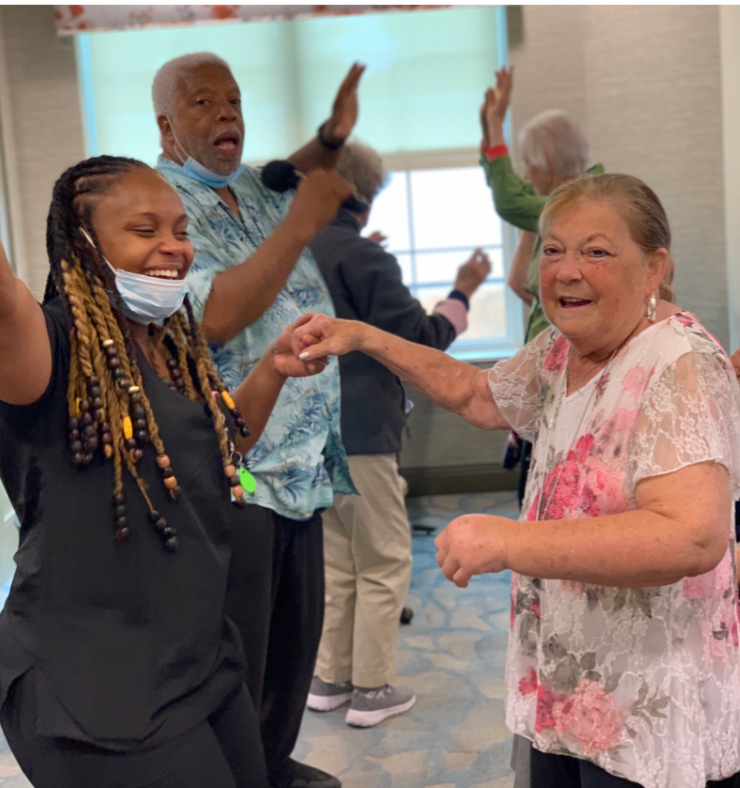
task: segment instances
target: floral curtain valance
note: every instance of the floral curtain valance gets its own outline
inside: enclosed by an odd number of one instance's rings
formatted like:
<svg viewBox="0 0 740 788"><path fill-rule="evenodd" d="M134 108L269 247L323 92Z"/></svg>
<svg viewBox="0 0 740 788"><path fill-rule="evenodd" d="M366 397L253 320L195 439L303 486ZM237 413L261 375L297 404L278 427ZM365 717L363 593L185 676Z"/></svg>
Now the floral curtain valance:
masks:
<svg viewBox="0 0 740 788"><path fill-rule="evenodd" d="M208 24L230 22L271 20L304 17L365 13L369 12L427 10L444 7L440 5L138 5L56 5L54 11L58 36L87 32L181 25Z"/></svg>

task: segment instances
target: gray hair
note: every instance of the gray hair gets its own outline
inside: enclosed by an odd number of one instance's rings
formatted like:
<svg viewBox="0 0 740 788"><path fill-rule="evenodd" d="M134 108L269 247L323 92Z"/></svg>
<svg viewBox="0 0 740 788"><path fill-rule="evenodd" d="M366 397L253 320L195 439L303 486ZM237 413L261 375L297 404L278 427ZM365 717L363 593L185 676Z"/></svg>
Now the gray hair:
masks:
<svg viewBox="0 0 740 788"><path fill-rule="evenodd" d="M357 142L350 142L343 145L336 167L337 172L354 187L357 193L370 204L387 183L388 176L380 156L375 150L368 146Z"/></svg>
<svg viewBox="0 0 740 788"><path fill-rule="evenodd" d="M576 178L585 174L589 165L590 155L589 143L581 127L560 110L552 110L536 115L520 132L520 144L522 153L532 164L541 169L545 169L549 166L547 153L551 159L554 176L560 178Z"/></svg>
<svg viewBox="0 0 740 788"><path fill-rule="evenodd" d="M152 85L152 97L156 116L170 116L173 111L180 83L188 73L203 65L220 65L230 70L228 63L213 53L202 52L184 55L170 60L159 69L154 78Z"/></svg>

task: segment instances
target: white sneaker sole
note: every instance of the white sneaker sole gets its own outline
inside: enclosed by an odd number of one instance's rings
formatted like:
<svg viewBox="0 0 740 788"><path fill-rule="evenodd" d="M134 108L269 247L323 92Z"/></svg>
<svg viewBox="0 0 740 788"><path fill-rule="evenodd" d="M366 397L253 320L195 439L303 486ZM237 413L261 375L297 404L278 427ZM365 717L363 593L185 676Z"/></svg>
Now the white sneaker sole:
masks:
<svg viewBox="0 0 740 788"><path fill-rule="evenodd" d="M371 727L380 723L390 717L401 714L411 709L417 700L415 695L411 699L404 703L399 705L373 711L359 711L351 709L347 711L346 720L347 724L354 727Z"/></svg>
<svg viewBox="0 0 740 788"><path fill-rule="evenodd" d="M348 692L330 696L318 695L309 693L307 700L307 707L314 711L330 711L335 709L352 699L352 691Z"/></svg>

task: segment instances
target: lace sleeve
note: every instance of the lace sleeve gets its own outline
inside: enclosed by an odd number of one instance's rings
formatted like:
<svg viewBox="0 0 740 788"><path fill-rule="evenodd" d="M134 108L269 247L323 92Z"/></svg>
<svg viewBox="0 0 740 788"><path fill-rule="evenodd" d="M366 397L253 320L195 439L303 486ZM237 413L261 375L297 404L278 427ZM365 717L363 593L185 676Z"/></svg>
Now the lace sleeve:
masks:
<svg viewBox="0 0 740 788"><path fill-rule="evenodd" d="M630 455L632 490L642 479L675 471L690 465L713 460L725 466L730 473L733 494L736 498L740 490L740 389L727 361L717 352L690 352L681 356L662 373L646 392L631 440Z"/></svg>
<svg viewBox="0 0 740 788"><path fill-rule="evenodd" d="M489 385L498 410L513 430L527 440L532 441L537 418L542 409L542 388L540 378L542 363L557 335L557 330L551 327L541 333L512 358L498 363L489 371Z"/></svg>

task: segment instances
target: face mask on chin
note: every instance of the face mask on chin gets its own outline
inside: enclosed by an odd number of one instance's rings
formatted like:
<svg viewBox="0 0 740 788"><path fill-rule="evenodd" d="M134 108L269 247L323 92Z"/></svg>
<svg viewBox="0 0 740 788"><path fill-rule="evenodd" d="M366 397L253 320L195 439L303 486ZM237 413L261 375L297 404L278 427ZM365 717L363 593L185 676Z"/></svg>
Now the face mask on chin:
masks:
<svg viewBox="0 0 740 788"><path fill-rule="evenodd" d="M113 267L104 256L104 261L113 273L117 290L123 302L123 311L126 317L139 324L158 323L172 315L180 309L188 290L186 280L167 280L117 269ZM86 230L81 227L80 231L95 249L92 239Z"/></svg>
<svg viewBox="0 0 740 788"><path fill-rule="evenodd" d="M182 161L183 170L187 175L209 187L216 189L227 187L236 180L242 172L244 168L241 163L232 173L226 175L222 175L211 170L188 154L178 140L174 132L174 128L168 116L165 116L171 128L175 144L175 149Z"/></svg>

